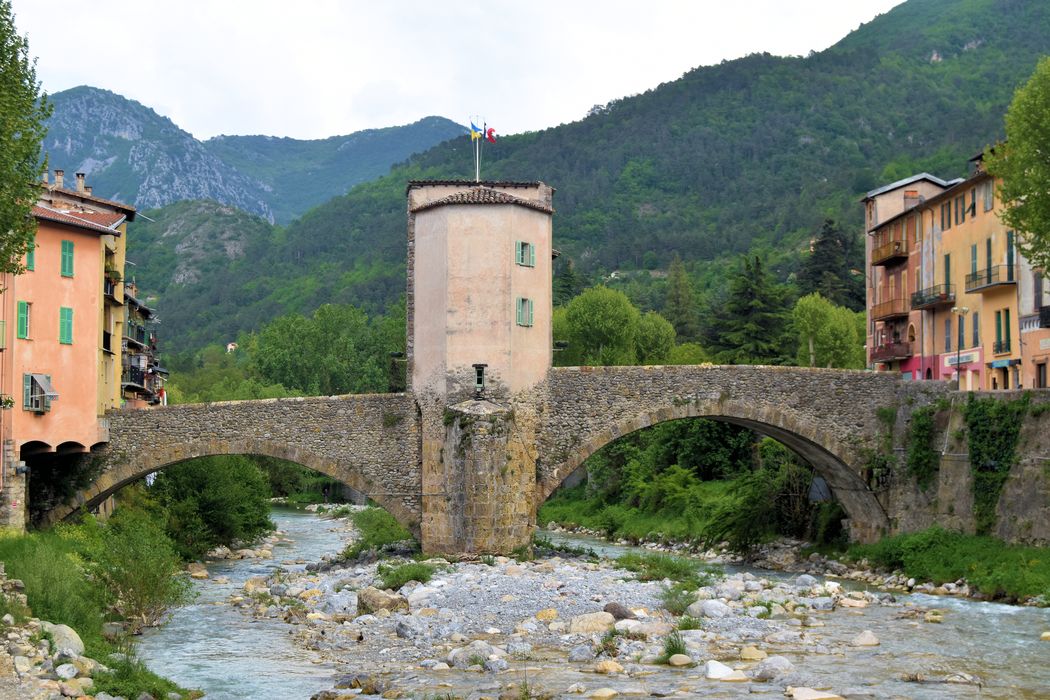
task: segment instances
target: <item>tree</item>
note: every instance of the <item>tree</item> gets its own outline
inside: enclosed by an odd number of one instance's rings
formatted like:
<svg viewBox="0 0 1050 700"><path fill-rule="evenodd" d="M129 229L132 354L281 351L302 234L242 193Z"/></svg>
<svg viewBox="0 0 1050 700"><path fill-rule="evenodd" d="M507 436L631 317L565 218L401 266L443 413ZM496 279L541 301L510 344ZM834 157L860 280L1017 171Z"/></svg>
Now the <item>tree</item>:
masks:
<svg viewBox="0 0 1050 700"><path fill-rule="evenodd" d="M863 280L859 274L854 274L853 270L864 265L857 257L859 247L832 219L825 219L820 234L814 242L811 254L804 259L797 278L800 294L807 295L816 292L832 303L856 310L864 308L864 297Z"/></svg>
<svg viewBox="0 0 1050 700"><path fill-rule="evenodd" d="M638 328L635 343L637 362L642 365L661 364L666 363L675 344L675 330L669 321L656 312L650 311L643 315L638 322Z"/></svg>
<svg viewBox="0 0 1050 700"><path fill-rule="evenodd" d="M834 305L818 293L811 293L799 299L792 312L793 325L798 338L797 362L800 366L857 369L863 368L865 363L864 342L864 317L862 313L852 311L844 307Z"/></svg>
<svg viewBox="0 0 1050 700"><path fill-rule="evenodd" d="M580 281L576 271L574 263L571 259L567 259L564 263L558 266L555 272L553 280L553 302L554 306L561 306L566 304L580 292Z"/></svg>
<svg viewBox="0 0 1050 700"><path fill-rule="evenodd" d="M1046 119L1050 110L1050 57L1045 57L1038 64L1034 73L1026 84L1017 90L1005 117L1007 142L996 148L988 150L985 155L987 170L1001 180L999 196L1005 207L1001 215L1002 221L1017 232L1019 248L1034 266L1045 270L1050 269L1050 156L1050 122Z"/></svg>
<svg viewBox="0 0 1050 700"><path fill-rule="evenodd" d="M710 320L705 332L706 338L705 346L713 351L718 361L734 364L781 364L789 357L789 341L785 334L787 323L787 290L770 279L758 257L745 256L738 271L730 278L728 294L722 303L713 303L708 316Z"/></svg>
<svg viewBox="0 0 1050 700"><path fill-rule="evenodd" d="M665 306L663 311L666 318L673 326L678 338L684 341L696 340L699 336L698 311L696 301L690 281L681 258L676 254L671 262L668 273L668 287Z"/></svg>
<svg viewBox="0 0 1050 700"><path fill-rule="evenodd" d="M582 365L624 365L633 363L636 356L635 343L640 317L640 313L623 293L603 286L597 286L584 291L567 305L564 322L568 325L565 331L573 356L578 358Z"/></svg>
<svg viewBox="0 0 1050 700"><path fill-rule="evenodd" d="M0 0L0 271L18 273L24 269L22 261L35 235L36 225L30 210L37 200L39 176L41 171L41 143L46 133L46 122L51 112L51 106L36 79L35 60L29 60L27 39L16 34L10 0Z"/></svg>

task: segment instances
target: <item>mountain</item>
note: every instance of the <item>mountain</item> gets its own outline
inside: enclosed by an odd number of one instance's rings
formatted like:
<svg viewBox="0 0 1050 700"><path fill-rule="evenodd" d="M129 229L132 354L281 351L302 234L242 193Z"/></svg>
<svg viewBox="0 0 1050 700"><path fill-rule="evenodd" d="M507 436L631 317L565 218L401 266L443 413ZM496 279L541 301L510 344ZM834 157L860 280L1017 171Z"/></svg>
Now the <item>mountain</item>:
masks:
<svg viewBox="0 0 1050 700"><path fill-rule="evenodd" d="M376 177L411 155L465 132L463 128L444 118L428 117L410 125L370 130L313 141L261 136L222 136L202 142L150 108L109 91L83 86L51 95L54 108L44 146L51 168L85 172L96 194L150 209L185 200L214 200L278 222L287 222L332 196L342 194L357 183Z"/></svg>
<svg viewBox="0 0 1050 700"><path fill-rule="evenodd" d="M287 222L311 208L335 196L345 194L353 185L385 175L393 164L402 161L439 143L464 134L466 129L445 118L431 116L409 125L360 131L352 134L317 140L302 140L264 136L219 136L204 142L205 149L226 163L262 183L269 194L268 201L274 211L278 222Z"/></svg>
<svg viewBox="0 0 1050 700"><path fill-rule="evenodd" d="M924 169L945 177L964 175L968 157L1003 135L1002 119L1014 89L1028 78L1039 57L1050 52L1050 3L1016 0L910 0L861 27L830 48L803 58L761 54L696 69L640 95L609 102L578 122L500 140L487 151L482 175L488 179L542 180L556 187L555 244L592 280L611 271L661 268L678 252L706 291L720 289L729 257L751 249L765 253L781 280L787 277L827 216L861 235L860 196L874 186ZM167 337L184 348L224 338L256 325L263 316L311 309L326 301L352 301L377 310L395 299L404 288L405 186L407 179L469 177L468 138L437 145L382 176L312 210L228 267L221 278L170 287L162 303L184 309L203 299L220 306L207 312L214 320L188 319ZM620 275L631 280L630 295L645 307L660 309L662 283L656 275Z"/></svg>

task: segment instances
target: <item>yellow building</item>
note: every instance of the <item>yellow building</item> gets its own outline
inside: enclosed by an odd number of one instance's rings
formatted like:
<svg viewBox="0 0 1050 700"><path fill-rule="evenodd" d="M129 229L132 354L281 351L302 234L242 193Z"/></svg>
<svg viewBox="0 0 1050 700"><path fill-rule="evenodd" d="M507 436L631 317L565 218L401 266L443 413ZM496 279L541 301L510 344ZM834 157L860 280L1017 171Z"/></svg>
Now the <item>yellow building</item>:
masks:
<svg viewBox="0 0 1050 700"><path fill-rule="evenodd" d="M1050 324L1050 313L1039 314L1043 306L1043 281L1017 250L1015 234L1000 221L1000 206L993 177L983 170L980 154L973 159L974 171L968 179L948 183L941 191L914 198L895 215L868 229L873 241L868 245L869 291L869 356L877 368L903 372L909 379L960 379L963 390L994 390L1046 385L1046 365L1050 359L1050 332L1041 327ZM876 243L898 229L909 231L904 244L910 260L895 277L885 281L887 262L879 257ZM899 348L891 360L877 365L888 340L879 333L895 321L894 339L907 346L907 358ZM894 319L888 319L878 302L887 295L907 301ZM881 290L881 286L892 286L896 291ZM902 227L905 220L916 225Z"/></svg>

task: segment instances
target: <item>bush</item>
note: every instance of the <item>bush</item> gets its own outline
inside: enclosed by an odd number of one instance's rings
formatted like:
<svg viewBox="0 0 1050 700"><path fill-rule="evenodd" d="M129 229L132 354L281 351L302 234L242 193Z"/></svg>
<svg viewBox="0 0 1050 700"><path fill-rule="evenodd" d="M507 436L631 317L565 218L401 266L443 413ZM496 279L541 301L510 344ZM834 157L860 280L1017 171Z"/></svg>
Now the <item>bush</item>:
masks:
<svg viewBox="0 0 1050 700"><path fill-rule="evenodd" d="M660 595L664 608L675 615L683 615L688 607L697 600L695 592L695 587L687 584L677 583L669 587L664 588Z"/></svg>
<svg viewBox="0 0 1050 700"><path fill-rule="evenodd" d="M413 539L411 533L397 522L395 518L383 509L370 507L356 512L351 516L351 520L359 534L359 538L349 545L343 554L349 558L353 558L362 552L373 549L378 549L386 545Z"/></svg>
<svg viewBox="0 0 1050 700"><path fill-rule="evenodd" d="M622 556L615 561L616 566L636 573L638 579L644 581L663 580L667 579L696 588L710 583L713 579L713 570L696 560L659 554L637 554L631 553Z"/></svg>
<svg viewBox="0 0 1050 700"><path fill-rule="evenodd" d="M377 572L381 579L382 588L397 590L410 581L416 581L420 583L425 583L429 581L436 570L435 566L417 562L395 566L379 566Z"/></svg>

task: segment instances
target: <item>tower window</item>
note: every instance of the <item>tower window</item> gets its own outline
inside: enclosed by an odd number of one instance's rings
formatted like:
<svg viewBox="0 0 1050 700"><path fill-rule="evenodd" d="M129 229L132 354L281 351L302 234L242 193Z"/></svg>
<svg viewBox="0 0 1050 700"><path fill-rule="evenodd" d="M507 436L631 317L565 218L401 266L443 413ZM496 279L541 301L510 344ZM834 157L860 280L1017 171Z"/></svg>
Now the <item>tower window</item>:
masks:
<svg viewBox="0 0 1050 700"><path fill-rule="evenodd" d="M519 326L531 327L533 324L533 303L531 299L523 298L518 298L516 305L516 321Z"/></svg>
<svg viewBox="0 0 1050 700"><path fill-rule="evenodd" d="M515 246L515 258L516 264L523 266L531 267L535 267L535 247L530 243L522 241L516 241Z"/></svg>

